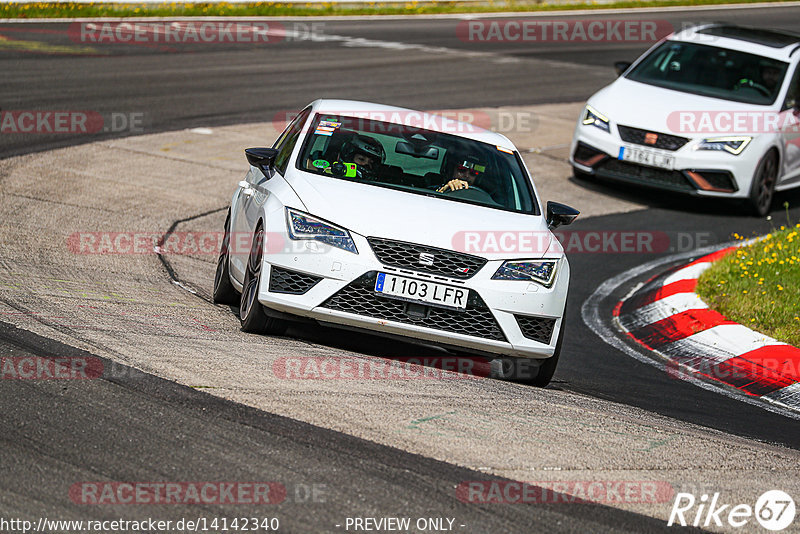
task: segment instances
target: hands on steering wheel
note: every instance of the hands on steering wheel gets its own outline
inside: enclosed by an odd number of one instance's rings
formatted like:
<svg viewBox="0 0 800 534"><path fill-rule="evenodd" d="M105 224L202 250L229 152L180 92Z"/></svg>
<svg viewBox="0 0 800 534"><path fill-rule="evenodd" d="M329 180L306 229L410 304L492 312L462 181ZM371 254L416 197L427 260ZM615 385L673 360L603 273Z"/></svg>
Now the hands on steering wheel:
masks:
<svg viewBox="0 0 800 534"><path fill-rule="evenodd" d="M738 90L744 87L752 88L756 90L765 96L769 97L772 93L768 88L761 84L757 83L753 80L748 78L744 78L739 80L733 90Z"/></svg>

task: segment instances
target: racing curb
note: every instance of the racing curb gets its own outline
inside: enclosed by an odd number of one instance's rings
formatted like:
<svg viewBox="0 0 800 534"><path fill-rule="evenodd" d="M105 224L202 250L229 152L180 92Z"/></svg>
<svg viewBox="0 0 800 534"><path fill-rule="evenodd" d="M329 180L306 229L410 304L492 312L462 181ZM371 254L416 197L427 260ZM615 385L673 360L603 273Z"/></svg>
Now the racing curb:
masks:
<svg viewBox="0 0 800 534"><path fill-rule="evenodd" d="M701 378L730 386L743 393L795 411L800 411L800 349L749 329L710 309L694 292L699 276L714 262L735 250L738 246L730 246L656 276L615 305L613 313L617 325L633 340L666 360L668 373L679 379Z"/></svg>

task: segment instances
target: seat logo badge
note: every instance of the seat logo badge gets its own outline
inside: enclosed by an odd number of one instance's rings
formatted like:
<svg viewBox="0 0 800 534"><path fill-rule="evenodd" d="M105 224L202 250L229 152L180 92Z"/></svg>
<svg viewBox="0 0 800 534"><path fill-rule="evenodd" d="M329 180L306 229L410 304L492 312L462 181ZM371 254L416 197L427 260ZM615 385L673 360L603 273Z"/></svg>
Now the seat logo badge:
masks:
<svg viewBox="0 0 800 534"><path fill-rule="evenodd" d="M646 133L644 140L646 144L655 145L658 139L658 134L652 133Z"/></svg>
<svg viewBox="0 0 800 534"><path fill-rule="evenodd" d="M417 262L421 265L428 266L432 266L434 263L435 256L433 254L425 253L420 253L419 258L419 262Z"/></svg>

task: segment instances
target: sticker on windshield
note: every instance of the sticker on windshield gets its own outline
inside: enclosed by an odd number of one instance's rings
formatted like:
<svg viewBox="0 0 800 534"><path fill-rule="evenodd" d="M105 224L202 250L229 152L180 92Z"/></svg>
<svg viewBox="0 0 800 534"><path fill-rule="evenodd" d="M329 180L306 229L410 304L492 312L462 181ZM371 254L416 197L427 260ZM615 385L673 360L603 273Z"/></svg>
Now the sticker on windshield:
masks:
<svg viewBox="0 0 800 534"><path fill-rule="evenodd" d="M497 150L505 153L512 154L513 156L513 151L503 147L499 146L496 145Z"/></svg>
<svg viewBox="0 0 800 534"><path fill-rule="evenodd" d="M320 159L316 160L315 159L312 163L313 166L317 168L324 169L328 168L331 165L328 161Z"/></svg>
<svg viewBox="0 0 800 534"><path fill-rule="evenodd" d="M315 133L317 135L321 135L332 136L333 132L341 126L341 122L334 121L322 120L317 127Z"/></svg>
<svg viewBox="0 0 800 534"><path fill-rule="evenodd" d="M319 126L315 131L315 135L319 135L332 136L332 135L335 130L334 128L331 128Z"/></svg>

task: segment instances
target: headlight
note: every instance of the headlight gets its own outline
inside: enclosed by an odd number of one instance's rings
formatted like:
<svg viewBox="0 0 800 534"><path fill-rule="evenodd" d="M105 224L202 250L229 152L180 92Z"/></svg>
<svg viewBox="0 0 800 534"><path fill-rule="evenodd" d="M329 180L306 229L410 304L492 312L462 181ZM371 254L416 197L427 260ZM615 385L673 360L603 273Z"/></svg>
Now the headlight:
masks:
<svg viewBox="0 0 800 534"><path fill-rule="evenodd" d="M348 231L305 213L290 208L286 208L287 218L287 225L290 237L295 240L308 239L316 240L341 249L357 254L358 252L354 242Z"/></svg>
<svg viewBox="0 0 800 534"><path fill-rule="evenodd" d="M721 151L723 150L735 155L740 154L749 143L753 137L748 137L725 137L704 139L694 148L697 150L708 150Z"/></svg>
<svg viewBox="0 0 800 534"><path fill-rule="evenodd" d="M587 104L586 106L582 120L583 125L593 125L609 133L610 133L610 124L609 119Z"/></svg>
<svg viewBox="0 0 800 534"><path fill-rule="evenodd" d="M514 280L535 281L547 287L552 285L555 275L558 260L540 260L538 261L508 261L504 262L492 277L493 280Z"/></svg>

